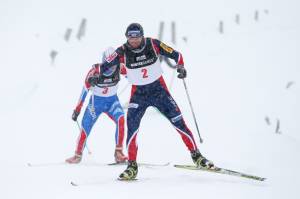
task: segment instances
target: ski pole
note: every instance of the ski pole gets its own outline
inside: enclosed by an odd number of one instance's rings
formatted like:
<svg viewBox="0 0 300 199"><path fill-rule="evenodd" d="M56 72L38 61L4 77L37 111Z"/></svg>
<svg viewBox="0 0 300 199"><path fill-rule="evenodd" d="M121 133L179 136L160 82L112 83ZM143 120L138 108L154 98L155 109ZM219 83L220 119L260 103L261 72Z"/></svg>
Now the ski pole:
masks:
<svg viewBox="0 0 300 199"><path fill-rule="evenodd" d="M183 81L183 82L185 89L188 100L191 110L195 124L198 134L200 141L200 143L203 143L203 139L201 138L197 122L193 107L191 101L189 93L187 87L185 80L186 79L182 79Z"/></svg>
<svg viewBox="0 0 300 199"><path fill-rule="evenodd" d="M81 128L79 123L77 119L76 121L77 125L80 133L81 133ZM88 151L88 154L91 154L91 152L88 147L86 143L85 145Z"/></svg>

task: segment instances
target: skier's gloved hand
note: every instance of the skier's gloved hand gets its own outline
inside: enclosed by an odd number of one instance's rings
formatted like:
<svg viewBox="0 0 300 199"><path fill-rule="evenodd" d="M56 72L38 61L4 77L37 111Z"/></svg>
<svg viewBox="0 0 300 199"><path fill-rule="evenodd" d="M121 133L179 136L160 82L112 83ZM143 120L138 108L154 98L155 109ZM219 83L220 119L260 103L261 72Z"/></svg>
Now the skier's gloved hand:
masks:
<svg viewBox="0 0 300 199"><path fill-rule="evenodd" d="M100 76L94 75L88 78L88 83L92 86L93 86L97 85L99 77Z"/></svg>
<svg viewBox="0 0 300 199"><path fill-rule="evenodd" d="M181 65L177 67L177 72L180 73L176 76L181 79L182 79L186 78L187 74L187 72L183 65Z"/></svg>
<svg viewBox="0 0 300 199"><path fill-rule="evenodd" d="M77 121L78 115L79 117L80 112L79 112L76 110L74 110L72 115L72 119L73 121Z"/></svg>

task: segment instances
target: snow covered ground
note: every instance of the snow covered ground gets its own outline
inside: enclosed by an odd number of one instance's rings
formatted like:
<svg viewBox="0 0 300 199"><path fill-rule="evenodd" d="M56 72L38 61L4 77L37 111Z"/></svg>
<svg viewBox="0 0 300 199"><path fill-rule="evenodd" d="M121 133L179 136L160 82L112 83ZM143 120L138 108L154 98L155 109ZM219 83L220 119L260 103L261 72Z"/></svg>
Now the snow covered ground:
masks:
<svg viewBox="0 0 300 199"><path fill-rule="evenodd" d="M245 199L262 198L299 198L300 174L300 133L300 104L300 57L300 3L296 0L260 0L244 1L240 0L182 1L109 1L32 1L0 0L0 87L1 91L0 106L1 141L0 148L0 198L51 198L60 199L73 198L188 198L192 197L211 198ZM101 51L110 45L116 47L125 42L124 31L130 22L140 22L144 27L146 36L157 37L160 21L166 22L162 40L169 44L183 53L188 73L187 83L204 142L199 147L203 154L220 166L268 178L266 182L260 182L198 171L187 171L173 168L172 164L192 164L190 156L179 136L164 117L149 109L142 121L138 138L139 147L138 162L160 163L171 162L171 166L155 168L140 167L138 176L139 180L129 183L116 181L117 176L124 170L125 166L104 166L113 161L114 145L113 134L115 125L104 114L95 125L88 142L92 155L85 152L83 162L78 165L66 165L61 163L73 153L78 133L77 125L70 118L79 96L86 73L92 64L100 60ZM182 110L185 118L198 142L198 138L182 82L176 78L171 86L171 92ZM86 33L80 41L75 37L82 17L87 19ZM173 72L164 63L166 83L171 83ZM176 21L176 45L171 40L171 21ZM129 88L119 96L123 103L128 102ZM73 30L69 42L63 40L67 27ZM50 53L53 49L58 52L54 64L51 64ZM224 24L224 34L218 33L218 26L221 19ZM127 82L123 79L120 86L120 91L126 87ZM240 25L235 24L236 14L240 14ZM71 180L77 182L81 185L76 187L70 185ZM254 18L256 9L259 13L257 22ZM27 163L37 164L30 168ZM271 124L267 124L266 117Z"/></svg>

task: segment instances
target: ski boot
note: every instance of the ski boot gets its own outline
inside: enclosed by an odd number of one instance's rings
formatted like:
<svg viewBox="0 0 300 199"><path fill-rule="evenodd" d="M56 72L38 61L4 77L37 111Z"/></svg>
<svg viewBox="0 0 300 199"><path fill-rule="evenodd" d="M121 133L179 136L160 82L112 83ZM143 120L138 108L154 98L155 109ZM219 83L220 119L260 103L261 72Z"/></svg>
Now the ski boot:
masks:
<svg viewBox="0 0 300 199"><path fill-rule="evenodd" d="M123 154L122 149L123 148L116 148L115 151L114 155L115 159L115 162L118 163L124 163L129 159Z"/></svg>
<svg viewBox="0 0 300 199"><path fill-rule="evenodd" d="M138 170L137 162L135 161L128 161L128 165L126 169L123 173L120 174L119 179L120 180L128 181L133 180L135 180L136 176L137 176Z"/></svg>
<svg viewBox="0 0 300 199"><path fill-rule="evenodd" d="M82 158L82 154L76 153L75 155L65 160L67 163L72 164L77 164L81 162Z"/></svg>
<svg viewBox="0 0 300 199"><path fill-rule="evenodd" d="M197 150L191 151L191 156L193 160L193 161L196 165L198 167L202 167L208 169L213 168L214 166L213 162L207 159L203 156L202 155L198 149Z"/></svg>

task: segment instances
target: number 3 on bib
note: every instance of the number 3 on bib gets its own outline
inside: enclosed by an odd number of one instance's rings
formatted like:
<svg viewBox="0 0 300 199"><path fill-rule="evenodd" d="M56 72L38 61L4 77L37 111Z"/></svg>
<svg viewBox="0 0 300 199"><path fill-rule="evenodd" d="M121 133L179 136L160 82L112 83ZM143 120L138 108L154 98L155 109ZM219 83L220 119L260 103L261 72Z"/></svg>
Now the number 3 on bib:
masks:
<svg viewBox="0 0 300 199"><path fill-rule="evenodd" d="M105 87L102 92L102 94L107 94L108 92L108 87Z"/></svg>
<svg viewBox="0 0 300 199"><path fill-rule="evenodd" d="M148 73L147 69L143 68L145 69L142 69L141 71L143 74L143 78L148 78Z"/></svg>

